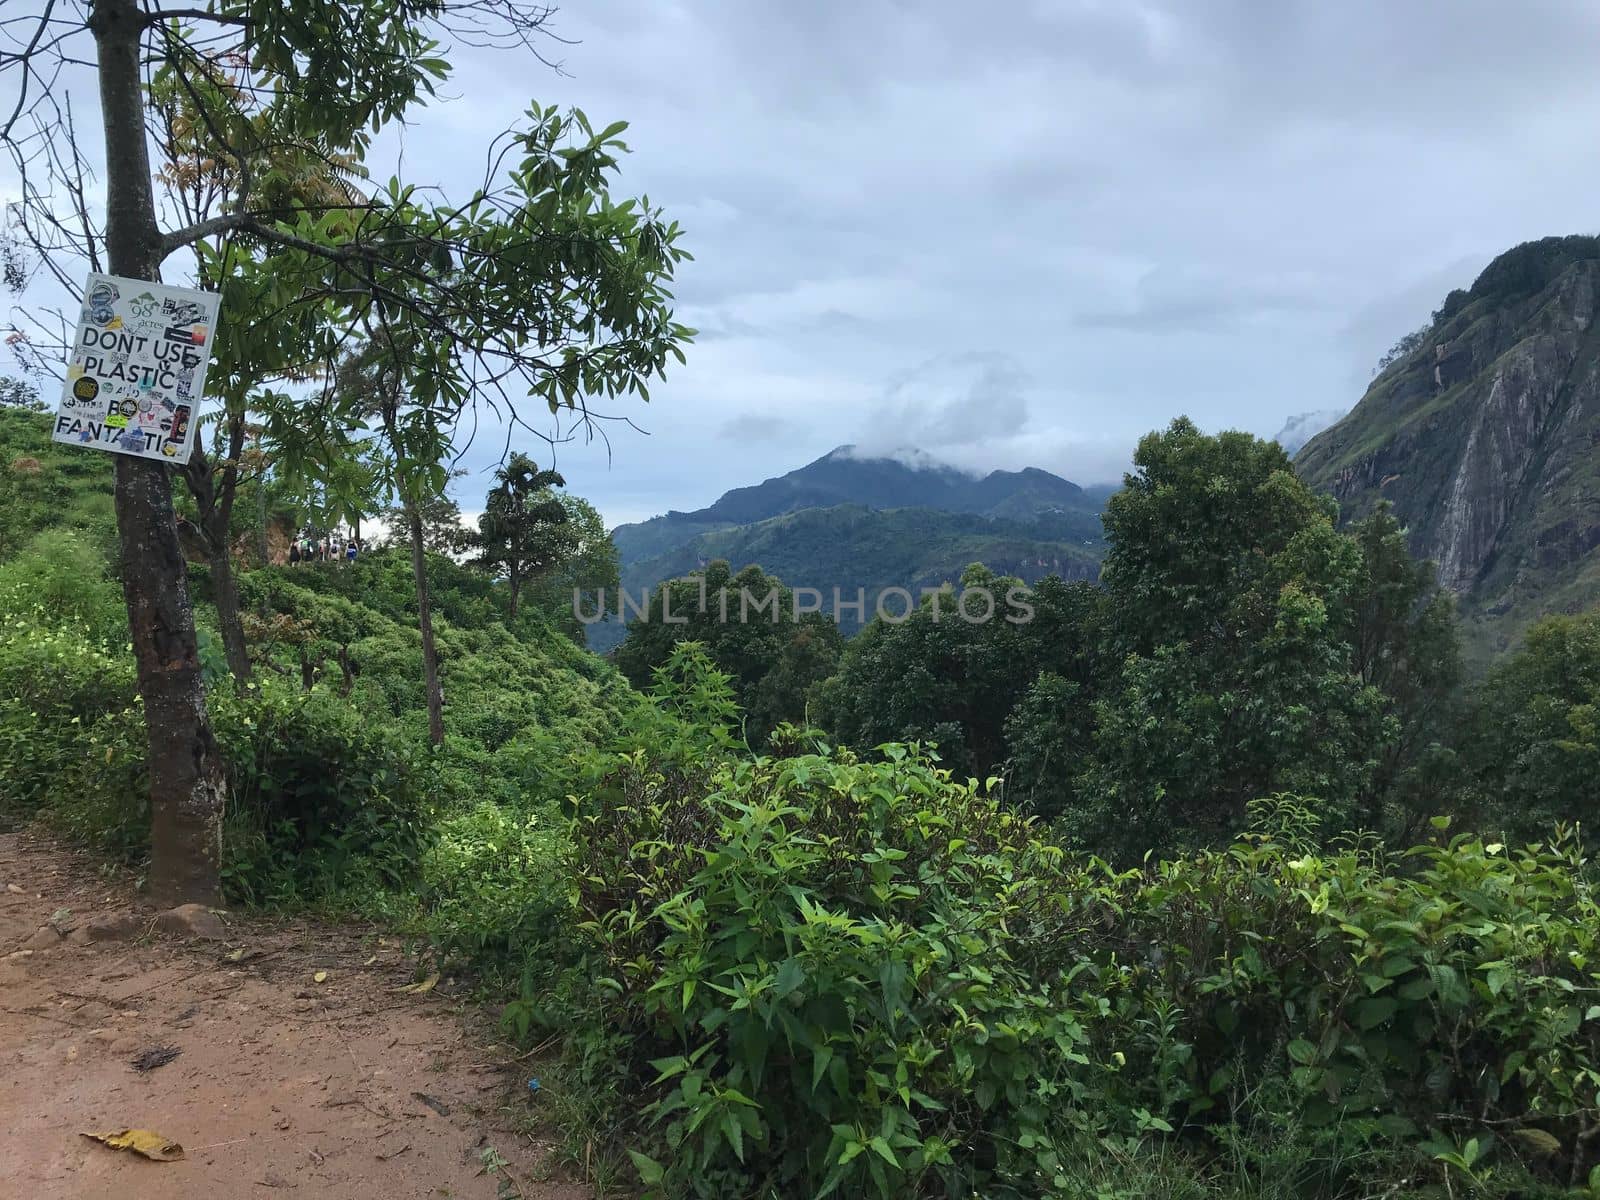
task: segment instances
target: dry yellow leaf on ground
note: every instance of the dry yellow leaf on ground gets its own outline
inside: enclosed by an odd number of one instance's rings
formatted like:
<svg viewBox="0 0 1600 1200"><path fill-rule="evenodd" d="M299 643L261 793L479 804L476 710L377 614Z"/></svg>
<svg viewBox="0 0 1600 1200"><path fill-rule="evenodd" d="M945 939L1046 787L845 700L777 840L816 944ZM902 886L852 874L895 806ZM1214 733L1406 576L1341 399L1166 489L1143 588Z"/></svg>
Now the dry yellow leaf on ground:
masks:
<svg viewBox="0 0 1600 1200"><path fill-rule="evenodd" d="M325 971L318 971L313 976L313 982L320 984L325 982L328 977L328 973Z"/></svg>
<svg viewBox="0 0 1600 1200"><path fill-rule="evenodd" d="M118 1132L98 1133L83 1132L83 1136L99 1142L113 1149L129 1150L153 1161L177 1161L185 1156L182 1146L150 1130L136 1129L127 1129Z"/></svg>
<svg viewBox="0 0 1600 1200"><path fill-rule="evenodd" d="M413 994L421 994L431 991L439 981L440 977L439 972L434 972L425 979L416 983L395 988L397 992Z"/></svg>

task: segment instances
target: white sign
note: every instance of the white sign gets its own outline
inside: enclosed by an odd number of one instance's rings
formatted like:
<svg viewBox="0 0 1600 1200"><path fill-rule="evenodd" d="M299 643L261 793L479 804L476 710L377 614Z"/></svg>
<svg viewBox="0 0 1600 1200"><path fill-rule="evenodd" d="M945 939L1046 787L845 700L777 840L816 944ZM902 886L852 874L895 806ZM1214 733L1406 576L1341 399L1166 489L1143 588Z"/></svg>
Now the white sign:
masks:
<svg viewBox="0 0 1600 1200"><path fill-rule="evenodd" d="M96 273L88 276L83 305L52 436L53 440L177 464L187 463L195 443L199 406L213 342L220 298L218 294Z"/></svg>

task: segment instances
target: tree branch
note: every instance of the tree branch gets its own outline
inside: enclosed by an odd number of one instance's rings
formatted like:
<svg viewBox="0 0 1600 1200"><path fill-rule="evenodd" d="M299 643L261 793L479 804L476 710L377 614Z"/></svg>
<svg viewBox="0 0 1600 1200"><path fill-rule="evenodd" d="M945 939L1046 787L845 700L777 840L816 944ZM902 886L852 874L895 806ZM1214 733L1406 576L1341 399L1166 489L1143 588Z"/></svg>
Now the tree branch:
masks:
<svg viewBox="0 0 1600 1200"><path fill-rule="evenodd" d="M219 24L249 28L257 24L254 18L242 16L232 16L192 8L190 9L169 9L152 11L146 15L146 25L151 26L169 20L201 20Z"/></svg>

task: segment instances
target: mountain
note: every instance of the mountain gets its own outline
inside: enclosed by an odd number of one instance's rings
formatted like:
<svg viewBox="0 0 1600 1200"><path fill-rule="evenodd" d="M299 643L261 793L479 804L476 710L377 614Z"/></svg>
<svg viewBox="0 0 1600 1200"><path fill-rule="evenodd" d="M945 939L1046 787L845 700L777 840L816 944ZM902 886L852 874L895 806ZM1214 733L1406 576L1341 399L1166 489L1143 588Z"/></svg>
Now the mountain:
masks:
<svg viewBox="0 0 1600 1200"><path fill-rule="evenodd" d="M894 457L859 456L852 446L841 446L811 463L756 485L733 489L705 508L689 513L673 511L640 523L620 525L612 533L624 565L663 554L702 534L756 522L801 509L849 504L872 508L923 508L1026 520L1045 513L1077 518L1072 527L1095 539L1100 535L1098 515L1104 497L1091 495L1073 483L1042 470L996 471L978 478L914 452Z"/></svg>
<svg viewBox="0 0 1600 1200"><path fill-rule="evenodd" d="M831 613L834 588L848 601L864 589L870 615L883 588L900 586L914 593L956 580L966 566L978 560L999 573L1016 576L1031 584L1053 573L1068 579L1098 578L1100 546L1055 536L1061 529L1049 522L1029 523L921 508L876 510L849 504L798 510L761 521L700 535L672 552L623 567L623 585L633 596L662 580L683 576L715 559L726 559L736 567L755 563L792 585L820 590ZM841 622L849 634L859 623Z"/></svg>
<svg viewBox="0 0 1600 1200"><path fill-rule="evenodd" d="M754 562L792 586L817 588L830 598L835 586L850 598L862 587L870 605L884 587L900 586L914 591L956 579L964 567L975 561L1031 581L1056 572L1068 578L1096 578L1103 540L1099 514L1110 488L1087 490L1047 471L1031 468L973 476L914 452L888 457L867 456L845 445L788 474L727 492L710 506L691 512L675 511L612 531L622 562L622 583L632 596L722 557L738 568ZM623 632L614 621L589 627L590 646L602 650L616 644Z"/></svg>
<svg viewBox="0 0 1600 1200"><path fill-rule="evenodd" d="M1526 243L1496 257L1469 289L1452 291L1428 328L1403 343L1404 351L1381 372L1349 415L1307 443L1295 464L1312 485L1334 492L1347 517L1357 517L1387 499L1407 529L1413 552L1436 561L1442 582L1458 596L1471 658L1481 661L1506 648L1540 615L1586 609L1600 599L1600 276L1600 237L1565 237Z"/></svg>
<svg viewBox="0 0 1600 1200"><path fill-rule="evenodd" d="M1319 410L1291 416L1272 440L1276 441L1291 458L1314 436L1333 425L1345 416L1345 410Z"/></svg>

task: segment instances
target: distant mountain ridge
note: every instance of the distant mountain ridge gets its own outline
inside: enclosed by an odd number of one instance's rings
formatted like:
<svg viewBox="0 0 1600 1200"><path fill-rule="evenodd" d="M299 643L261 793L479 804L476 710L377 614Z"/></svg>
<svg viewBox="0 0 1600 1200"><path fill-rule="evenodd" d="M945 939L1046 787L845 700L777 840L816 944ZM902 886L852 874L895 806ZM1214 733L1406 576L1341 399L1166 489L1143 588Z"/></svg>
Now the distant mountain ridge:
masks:
<svg viewBox="0 0 1600 1200"><path fill-rule="evenodd" d="M1407 529L1413 553L1436 561L1442 582L1457 595L1472 655L1480 661L1510 646L1530 622L1547 613L1580 611L1600 601L1600 237L1566 237L1526 243L1497 257L1470 287L1451 292L1428 328L1408 339L1349 415L1308 442L1295 463L1308 482L1337 496L1347 517L1359 516L1387 499Z"/></svg>
<svg viewBox="0 0 1600 1200"><path fill-rule="evenodd" d="M921 508L1023 520L1043 514L1076 514L1093 518L1077 526L1098 537L1098 513L1104 497L1039 468L993 472L978 478L951 466L928 460L925 465L913 465L896 457L858 456L852 446L841 446L802 467L754 485L733 489L705 508L691 512L672 511L643 522L618 526L612 533L624 565L661 554L701 534L776 517L800 509L852 504L872 509Z"/></svg>
<svg viewBox="0 0 1600 1200"><path fill-rule="evenodd" d="M618 526L612 535L621 556L623 585L633 595L722 557L737 569L754 562L792 586L830 590L837 585L852 597L859 586L873 599L885 587L901 586L913 591L954 579L973 561L1032 581L1054 572L1069 578L1096 578L1104 539L1098 515L1111 488L1086 489L1038 467L973 475L914 453L887 457L858 454L852 446L842 446L807 465L755 485L733 489L705 508L691 512L672 511L643 522ZM621 639L621 630L614 623L590 628L590 646L604 650Z"/></svg>

